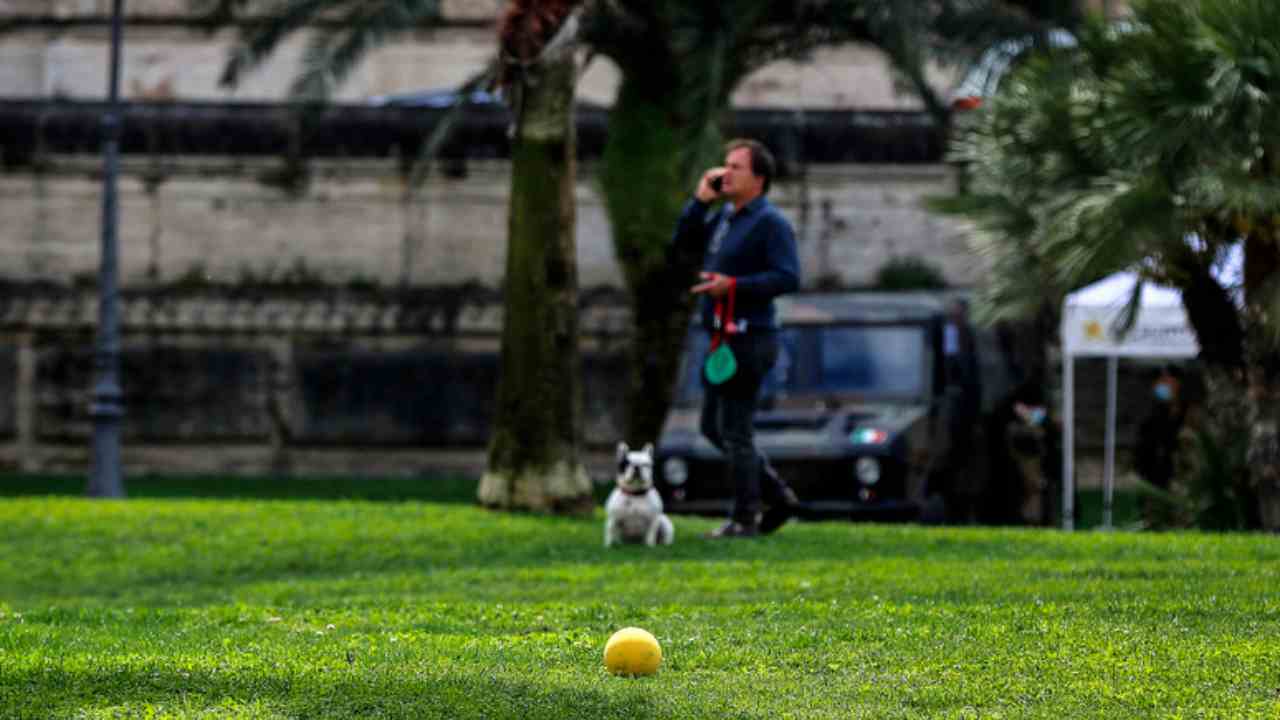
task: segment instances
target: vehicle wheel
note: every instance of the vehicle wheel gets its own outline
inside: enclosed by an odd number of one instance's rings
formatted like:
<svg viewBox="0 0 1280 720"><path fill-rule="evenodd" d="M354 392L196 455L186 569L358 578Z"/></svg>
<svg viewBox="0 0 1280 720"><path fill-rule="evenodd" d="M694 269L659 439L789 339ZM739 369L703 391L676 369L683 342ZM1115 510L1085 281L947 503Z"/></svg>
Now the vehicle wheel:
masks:
<svg viewBox="0 0 1280 720"><path fill-rule="evenodd" d="M935 493L927 496L921 507L920 514L920 520L923 524L936 525L944 524L947 519L947 510L945 498L940 494Z"/></svg>

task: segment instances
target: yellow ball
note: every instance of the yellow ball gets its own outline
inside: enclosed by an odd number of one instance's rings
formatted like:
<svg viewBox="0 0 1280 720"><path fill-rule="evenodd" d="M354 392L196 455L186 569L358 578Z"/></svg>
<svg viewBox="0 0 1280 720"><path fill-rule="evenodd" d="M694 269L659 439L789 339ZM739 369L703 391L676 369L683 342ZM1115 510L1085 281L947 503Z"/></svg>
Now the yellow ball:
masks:
<svg viewBox="0 0 1280 720"><path fill-rule="evenodd" d="M649 632L639 628L629 627L616 631L607 642L604 653L604 662L607 669L615 675L650 675L657 671L662 659L662 651L657 639Z"/></svg>

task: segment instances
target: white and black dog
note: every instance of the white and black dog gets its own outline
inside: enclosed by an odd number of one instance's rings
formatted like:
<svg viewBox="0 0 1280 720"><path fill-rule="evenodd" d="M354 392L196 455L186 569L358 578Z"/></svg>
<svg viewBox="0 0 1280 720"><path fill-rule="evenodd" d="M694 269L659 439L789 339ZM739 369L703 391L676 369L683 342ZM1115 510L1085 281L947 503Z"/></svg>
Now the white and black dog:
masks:
<svg viewBox="0 0 1280 720"><path fill-rule="evenodd" d="M674 528L670 519L664 514L663 502L653 483L653 445L648 444L640 451L631 451L626 443L619 443L617 450L618 473L615 487L607 499L604 541L606 547L619 543L643 543L650 546L671 544L674 539Z"/></svg>

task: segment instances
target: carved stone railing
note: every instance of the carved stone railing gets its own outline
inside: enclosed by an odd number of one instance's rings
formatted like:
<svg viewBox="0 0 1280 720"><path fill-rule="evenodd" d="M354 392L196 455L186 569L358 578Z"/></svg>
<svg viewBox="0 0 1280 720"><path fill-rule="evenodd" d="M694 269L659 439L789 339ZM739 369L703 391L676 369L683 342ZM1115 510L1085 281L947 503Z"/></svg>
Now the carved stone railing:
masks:
<svg viewBox="0 0 1280 720"><path fill-rule="evenodd" d="M482 453L491 423L503 318L499 292L474 284L446 287L384 288L282 283L232 286L194 284L126 289L120 294L122 383L126 416L122 427L125 461L131 471L339 472L402 473L428 465L443 452ZM92 335L97 323L96 287L0 281L0 466L34 470L83 470L91 427L88 392L94 379ZM583 291L579 318L583 361L584 437L591 447L609 447L620 438L627 358L628 311L619 290Z"/></svg>
<svg viewBox="0 0 1280 720"><path fill-rule="evenodd" d="M338 158L400 157L406 161L418 158L419 147L448 110L431 108L333 104L301 116L293 106L283 103L166 102L125 104L120 151L125 155L281 156L288 147L299 157ZM806 164L933 164L943 161L944 133L923 111L806 110L737 109L727 117L726 135L756 137L777 151L782 178ZM41 154L93 154L100 151L101 102L0 97L0 156L9 168L40 164ZM469 105L440 151L441 156L454 161L510 157L509 114L504 105ZM608 108L582 103L576 113L577 146L580 159L598 159L604 151L608 127Z"/></svg>
<svg viewBox="0 0 1280 720"><path fill-rule="evenodd" d="M447 336L498 336L503 324L502 298L498 291L473 284L425 288L386 288L275 284L271 285L202 285L123 289L120 296L120 321L124 332L224 334L371 336L384 335ZM95 287L36 283L0 282L0 331L86 331L96 327L98 299ZM579 325L583 336L622 337L628 333L629 312L623 294L615 289L605 288L581 293Z"/></svg>

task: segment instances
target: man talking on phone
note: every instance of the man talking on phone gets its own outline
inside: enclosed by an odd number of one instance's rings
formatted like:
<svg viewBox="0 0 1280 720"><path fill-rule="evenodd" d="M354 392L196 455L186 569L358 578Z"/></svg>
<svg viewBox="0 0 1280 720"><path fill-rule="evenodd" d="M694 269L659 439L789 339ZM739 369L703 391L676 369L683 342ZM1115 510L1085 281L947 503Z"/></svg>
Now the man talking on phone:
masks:
<svg viewBox="0 0 1280 720"><path fill-rule="evenodd" d="M724 454L735 500L728 521L707 536L714 538L751 537L776 530L797 510L798 499L755 446L753 419L762 383L777 360L779 327L774 297L797 290L799 283L799 265L794 231L789 221L765 197L776 171L775 159L765 146L755 140L739 139L727 143L724 165L704 172L691 199L678 219L673 243L705 249L703 272L691 292L700 296L699 311L702 326L711 337L711 350L703 362L704 402L700 422L702 434ZM769 507L762 515L762 499Z"/></svg>

